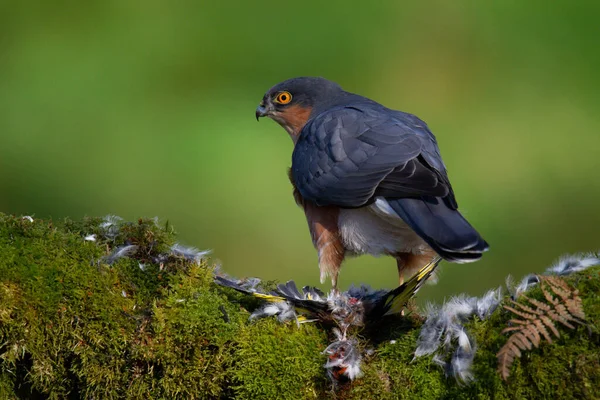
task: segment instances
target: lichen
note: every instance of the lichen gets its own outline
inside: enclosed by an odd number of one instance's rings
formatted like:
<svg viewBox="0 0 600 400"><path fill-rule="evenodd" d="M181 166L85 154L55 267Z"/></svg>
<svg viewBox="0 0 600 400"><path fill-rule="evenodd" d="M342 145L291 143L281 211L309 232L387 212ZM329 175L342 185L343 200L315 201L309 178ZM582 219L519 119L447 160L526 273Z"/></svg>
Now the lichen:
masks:
<svg viewBox="0 0 600 400"><path fill-rule="evenodd" d="M0 214L0 398L39 398L136 398L153 399L172 398L307 399L336 397L345 399L446 398L597 398L600 385L600 338L596 328L600 320L600 268L594 267L564 279L579 289L588 325L562 332L560 338L528 352L514 362L507 383L498 376L496 354L508 338L502 331L511 315L500 307L488 320L473 319L465 326L478 345L473 367L474 382L459 385L428 357L413 359L422 319L416 312L385 318L377 329L361 332L359 339L363 355L363 377L332 390L323 367L327 357L322 353L331 339L318 324L298 326L294 323L280 324L274 318L248 322L249 314L259 305L257 300L213 284L213 267L207 260L170 254L176 236L172 228L147 218L131 223L114 219L117 229L110 230L99 217L75 221L31 220ZM117 246L137 245L135 253L108 264L106 258ZM540 288L533 288L526 296L542 299ZM95 233L95 241L83 239Z"/></svg>

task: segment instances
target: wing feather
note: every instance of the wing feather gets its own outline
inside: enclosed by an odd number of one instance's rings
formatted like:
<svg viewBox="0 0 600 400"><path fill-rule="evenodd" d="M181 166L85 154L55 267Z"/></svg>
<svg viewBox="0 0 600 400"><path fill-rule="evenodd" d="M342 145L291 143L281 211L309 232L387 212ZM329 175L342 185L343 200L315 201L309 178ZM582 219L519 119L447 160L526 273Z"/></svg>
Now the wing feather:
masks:
<svg viewBox="0 0 600 400"><path fill-rule="evenodd" d="M429 196L444 197L450 195L452 203L456 203L435 139L424 123L412 115L390 110L372 103L365 103L333 108L309 121L304 128L296 145L292 159L292 175L297 188L303 197L320 205L334 205L351 208L363 206L373 201L375 196L394 198Z"/></svg>

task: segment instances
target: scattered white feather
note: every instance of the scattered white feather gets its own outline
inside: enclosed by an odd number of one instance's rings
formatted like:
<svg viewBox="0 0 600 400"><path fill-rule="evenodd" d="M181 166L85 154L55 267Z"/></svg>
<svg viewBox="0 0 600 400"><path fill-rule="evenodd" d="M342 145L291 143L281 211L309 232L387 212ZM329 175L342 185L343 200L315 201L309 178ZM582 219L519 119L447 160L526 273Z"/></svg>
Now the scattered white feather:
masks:
<svg viewBox="0 0 600 400"><path fill-rule="evenodd" d="M22 219L25 220L29 221L30 222L34 222L34 219L30 216L23 216Z"/></svg>
<svg viewBox="0 0 600 400"><path fill-rule="evenodd" d="M527 291L532 287L538 284L540 280L538 276L534 274L526 275L514 289L512 295L514 299L518 298L521 294Z"/></svg>
<svg viewBox="0 0 600 400"><path fill-rule="evenodd" d="M497 308L502 300L504 296L501 287L494 290L490 290L483 296L477 299L477 305L476 303L478 317L483 320L489 317Z"/></svg>
<svg viewBox="0 0 600 400"><path fill-rule="evenodd" d="M445 369L446 369L447 361L439 354L435 354L432 359L432 362L440 366Z"/></svg>
<svg viewBox="0 0 600 400"><path fill-rule="evenodd" d="M427 318L420 332L417 342L417 347L415 351L415 358L435 353L440 346L442 337L448 324L439 317L440 312L439 308L429 304L426 308L426 312Z"/></svg>
<svg viewBox="0 0 600 400"><path fill-rule="evenodd" d="M171 255L178 257L182 257L189 261L192 261L198 264L201 262L204 257L210 253L210 250L201 251L196 248L184 246L176 242L170 249Z"/></svg>
<svg viewBox="0 0 600 400"><path fill-rule="evenodd" d="M343 374L347 375L350 380L353 380L361 376L362 376L362 372L360 368L360 358L357 362L349 364L346 368L345 373Z"/></svg>
<svg viewBox="0 0 600 400"><path fill-rule="evenodd" d="M444 368L445 373L449 376L454 376L458 381L467 382L472 379L471 367L475 355L476 345L474 341L468 334L464 325L473 315L477 315L480 319L487 319L498 306L503 298L501 288L489 291L481 297L469 297L465 295L454 296L440 307L428 306L427 311L427 319L421 330L417 343L417 347L415 351L415 358L425 355L435 353L433 361Z"/></svg>
<svg viewBox="0 0 600 400"><path fill-rule="evenodd" d="M597 254L591 253L579 253L581 254L567 255L562 257L544 272L544 275L556 275L563 276L582 271L593 266L600 265L600 258ZM507 277L506 285L513 299L515 299L535 285L539 284L540 280L536 274L527 274L515 287L511 276Z"/></svg>
<svg viewBox="0 0 600 400"><path fill-rule="evenodd" d="M561 257L555 264L547 269L545 273L547 274L566 275L573 273L582 271L593 266L600 265L600 258L598 255L591 253L585 254L578 254Z"/></svg>
<svg viewBox="0 0 600 400"><path fill-rule="evenodd" d="M127 246L122 246L115 249L112 253L105 257L105 261L110 265L117 261L117 260L121 258L128 257L133 254L137 251L138 247L137 245L125 245Z"/></svg>
<svg viewBox="0 0 600 400"><path fill-rule="evenodd" d="M297 315L294 306L290 303L286 301L282 301L280 302L275 302L266 304L262 307L253 312L250 317L250 320L257 318L262 318L272 316L277 316L278 322L284 322L292 320L297 320Z"/></svg>
<svg viewBox="0 0 600 400"><path fill-rule="evenodd" d="M139 270L145 271L146 267L146 264L144 263L140 263L139 261L138 266L141 269Z"/></svg>
<svg viewBox="0 0 600 400"><path fill-rule="evenodd" d="M462 327L458 328L456 332L458 340L458 346L462 348L463 350L468 352L472 351L473 347L469 338L464 328L461 326Z"/></svg>
<svg viewBox="0 0 600 400"><path fill-rule="evenodd" d="M471 369L475 355L475 347L467 346L459 346L456 352L453 354L450 362L447 366L446 373L448 376L452 376L459 382L467 383L473 380L473 374Z"/></svg>
<svg viewBox="0 0 600 400"><path fill-rule="evenodd" d="M253 277L250 277L239 281L238 284L243 288L251 292L256 292L260 290L261 279Z"/></svg>
<svg viewBox="0 0 600 400"><path fill-rule="evenodd" d="M123 218L113 215L108 215L104 217L103 222L99 225L103 232L103 234L107 239L114 240L118 236L120 229L120 224Z"/></svg>
<svg viewBox="0 0 600 400"><path fill-rule="evenodd" d="M342 374L345 375L348 379L353 380L361 376L362 372L360 366L362 357L361 357L357 342L353 339L348 340L339 337L339 331L335 333L338 335L338 339L329 345L329 346L322 352L328 356L328 360L324 366L327 370L333 381L335 376L333 370L338 368L342 370Z"/></svg>
<svg viewBox="0 0 600 400"><path fill-rule="evenodd" d="M92 234L85 236L84 240L86 241L90 241L95 242L97 238L96 234Z"/></svg>
<svg viewBox="0 0 600 400"><path fill-rule="evenodd" d="M273 303L275 304L268 304L264 307L261 310L261 316L270 316L279 314L282 311L283 307L279 307L277 303ZM259 316L255 313L254 312L251 316L251 320L253 318L255 318Z"/></svg>
<svg viewBox="0 0 600 400"><path fill-rule="evenodd" d="M460 318L469 316L472 314L477 303L477 298L473 297L468 297L463 294L461 295L452 297L448 302L446 302L442 308L442 315L448 316L448 319L452 319L456 317Z"/></svg>

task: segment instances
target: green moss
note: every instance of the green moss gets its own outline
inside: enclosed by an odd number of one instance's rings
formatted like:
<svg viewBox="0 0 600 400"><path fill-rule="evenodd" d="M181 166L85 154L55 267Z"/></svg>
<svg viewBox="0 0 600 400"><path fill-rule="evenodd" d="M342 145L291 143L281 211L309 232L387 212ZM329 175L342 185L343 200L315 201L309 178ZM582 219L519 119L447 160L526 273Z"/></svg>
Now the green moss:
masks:
<svg viewBox="0 0 600 400"><path fill-rule="evenodd" d="M294 324L280 324L274 320L262 320L248 326L242 330L240 340L235 352L235 361L231 372L233 376L233 393L237 399L315 399L328 387L323 366L326 360L325 356L320 353L326 348L327 336L314 325L302 325L299 330Z"/></svg>
<svg viewBox="0 0 600 400"><path fill-rule="evenodd" d="M30 221L0 214L0 398L131 398L160 399L169 398L310 399L332 397L331 386L325 375L323 351L329 342L326 331L316 324L280 324L272 318L248 323L248 310L257 306L257 300L212 284L212 267L207 264L198 265L173 257L165 258L162 267L151 262L175 242L173 229L145 219L133 223L123 222L116 236L103 240L99 219L90 218L75 222ZM422 320L416 313L407 318L387 318L377 329L361 332L361 347L373 350L363 361L364 376L337 389L337 397L349 399L444 398L597 398L596 390L600 385L600 339L595 327L600 319L600 267L567 278L580 289L590 326L570 331L561 328L561 338L552 344L545 343L514 362L508 382L502 381L497 373L496 353L507 339L501 332L511 315L502 309L485 321L474 320L467 327L480 346L474 364L475 383L461 386L425 357L413 361L413 354ZM138 245L136 255L108 265L102 260L112 249L125 243ZM98 242L87 242L82 239L91 232L98 235ZM534 289L529 295L541 298L540 289Z"/></svg>

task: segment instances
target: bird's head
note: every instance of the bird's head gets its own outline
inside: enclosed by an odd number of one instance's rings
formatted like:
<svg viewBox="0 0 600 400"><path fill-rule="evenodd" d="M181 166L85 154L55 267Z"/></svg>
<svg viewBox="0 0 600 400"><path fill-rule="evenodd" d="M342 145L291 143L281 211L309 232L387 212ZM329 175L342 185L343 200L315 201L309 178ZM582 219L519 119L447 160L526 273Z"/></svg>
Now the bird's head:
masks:
<svg viewBox="0 0 600 400"><path fill-rule="evenodd" d="M302 129L311 116L325 109L345 93L339 85L326 79L317 77L300 77L287 80L274 86L266 92L256 111L257 120L261 117L268 117L279 123L288 133L295 142Z"/></svg>

